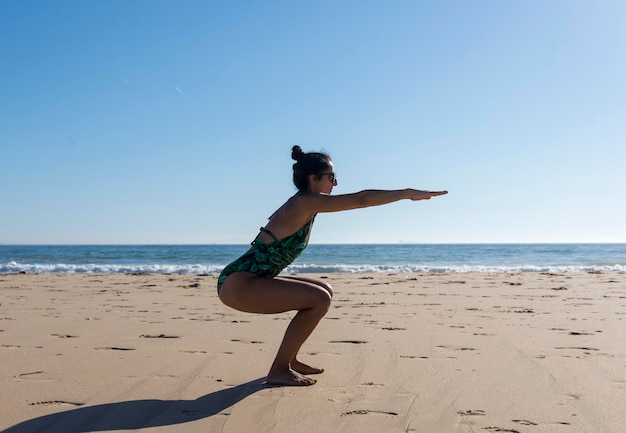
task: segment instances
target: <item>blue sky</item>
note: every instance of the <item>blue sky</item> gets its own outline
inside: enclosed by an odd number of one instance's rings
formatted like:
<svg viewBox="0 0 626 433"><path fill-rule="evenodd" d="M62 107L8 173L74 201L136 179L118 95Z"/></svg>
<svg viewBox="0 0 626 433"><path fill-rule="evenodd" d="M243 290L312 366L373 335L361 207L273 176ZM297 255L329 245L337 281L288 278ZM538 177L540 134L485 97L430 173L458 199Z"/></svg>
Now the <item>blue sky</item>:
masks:
<svg viewBox="0 0 626 433"><path fill-rule="evenodd" d="M401 202L381 207L318 216L311 243L428 242L626 242L626 22L626 3L619 1L310 1L35 1L7 0L0 2L0 74L2 90L0 109L0 244L88 243L250 243L265 219L295 191L291 181L290 148L297 143L306 151L326 151L332 156L339 179L338 194L373 188L448 189L449 195L424 202Z"/></svg>

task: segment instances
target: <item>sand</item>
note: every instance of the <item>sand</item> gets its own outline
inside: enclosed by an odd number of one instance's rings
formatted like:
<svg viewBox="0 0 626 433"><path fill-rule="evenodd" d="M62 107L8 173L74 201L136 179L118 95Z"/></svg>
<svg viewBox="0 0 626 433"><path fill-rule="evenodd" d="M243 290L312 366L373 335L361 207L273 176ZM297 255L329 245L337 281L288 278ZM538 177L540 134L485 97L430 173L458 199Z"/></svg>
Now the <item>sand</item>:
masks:
<svg viewBox="0 0 626 433"><path fill-rule="evenodd" d="M619 433L626 429L626 274L622 273L500 274L349 274L309 275L324 278L336 289L332 308L303 348L302 361L327 369L312 387L267 387L263 381L292 314L258 315L239 313L220 304L215 292L216 276L139 274L25 275L0 275L0 431L69 433L103 431L176 432L378 432L510 432Z"/></svg>

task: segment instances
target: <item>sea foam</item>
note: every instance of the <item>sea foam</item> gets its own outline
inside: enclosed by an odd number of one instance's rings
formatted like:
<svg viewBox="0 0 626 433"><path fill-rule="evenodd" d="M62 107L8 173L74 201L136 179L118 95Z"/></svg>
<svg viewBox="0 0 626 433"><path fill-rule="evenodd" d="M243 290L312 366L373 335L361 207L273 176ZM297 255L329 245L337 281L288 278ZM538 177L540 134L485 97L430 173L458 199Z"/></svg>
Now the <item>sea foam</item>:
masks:
<svg viewBox="0 0 626 433"><path fill-rule="evenodd" d="M306 264L294 264L287 267L283 273L299 274L310 273L316 274L349 273L505 273L538 272L564 273L569 272L621 272L626 271L626 267L622 265L603 265L599 266L583 265L552 265L548 266L528 265L508 265L496 266L474 265L378 265L370 264L350 265L344 264L328 265ZM58 273L63 274L104 273L144 273L167 274L219 274L224 265L186 264L66 264L62 263L50 264L23 264L12 261L0 265L0 273L18 273L22 272L36 274Z"/></svg>

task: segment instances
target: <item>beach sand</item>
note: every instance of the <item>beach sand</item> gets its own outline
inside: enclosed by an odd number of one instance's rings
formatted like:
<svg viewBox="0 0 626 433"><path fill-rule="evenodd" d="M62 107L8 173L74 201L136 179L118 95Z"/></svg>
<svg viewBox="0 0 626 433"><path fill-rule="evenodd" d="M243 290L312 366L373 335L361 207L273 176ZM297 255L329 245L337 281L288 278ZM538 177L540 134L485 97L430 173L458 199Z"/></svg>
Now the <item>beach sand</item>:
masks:
<svg viewBox="0 0 626 433"><path fill-rule="evenodd" d="M215 294L216 276L144 274L0 275L0 431L69 433L103 431L175 432L359 432L391 433L510 432L619 433L626 429L626 273L507 274L347 274L309 275L324 279L335 287L333 306L303 348L301 360L326 369L313 387L267 387L263 382L292 313L265 316L241 313L223 306Z"/></svg>

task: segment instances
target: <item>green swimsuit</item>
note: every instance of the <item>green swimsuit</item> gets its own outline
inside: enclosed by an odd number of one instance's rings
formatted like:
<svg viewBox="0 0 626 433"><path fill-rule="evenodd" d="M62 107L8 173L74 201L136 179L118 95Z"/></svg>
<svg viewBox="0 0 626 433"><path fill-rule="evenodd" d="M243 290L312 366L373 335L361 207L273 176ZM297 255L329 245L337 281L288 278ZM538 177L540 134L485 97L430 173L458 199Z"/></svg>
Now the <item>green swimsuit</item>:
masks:
<svg viewBox="0 0 626 433"><path fill-rule="evenodd" d="M313 223L314 219L312 219L302 227L295 233L285 238L278 240L272 232L264 228L259 229L270 235L275 242L267 243L259 239L254 240L250 249L235 261L226 266L219 276L217 286L218 294L223 283L232 273L239 272L251 272L259 276L272 278L276 276L285 268L295 260L307 246L311 227Z"/></svg>

